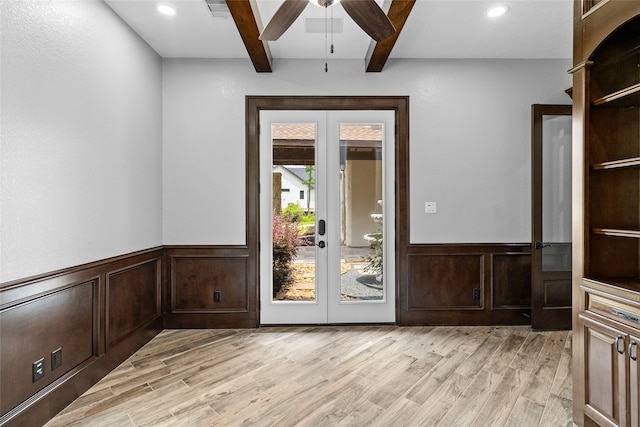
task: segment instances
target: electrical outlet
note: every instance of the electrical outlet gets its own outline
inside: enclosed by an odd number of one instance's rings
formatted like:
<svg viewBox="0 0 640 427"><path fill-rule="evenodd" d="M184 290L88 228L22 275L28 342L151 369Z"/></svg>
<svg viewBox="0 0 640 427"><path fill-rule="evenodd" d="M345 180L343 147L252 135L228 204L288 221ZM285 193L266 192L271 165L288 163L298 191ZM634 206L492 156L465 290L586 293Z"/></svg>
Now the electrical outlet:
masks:
<svg viewBox="0 0 640 427"><path fill-rule="evenodd" d="M478 288L473 288L473 299L475 300L479 300L481 297L480 289Z"/></svg>
<svg viewBox="0 0 640 427"><path fill-rule="evenodd" d="M221 291L214 291L214 302L221 302Z"/></svg>
<svg viewBox="0 0 640 427"><path fill-rule="evenodd" d="M61 366L62 364L62 350L63 349L59 348L58 349L53 351L51 354L51 369L52 371Z"/></svg>
<svg viewBox="0 0 640 427"><path fill-rule="evenodd" d="M45 367L45 361L44 357L32 363L32 382L35 382L40 379L44 377Z"/></svg>

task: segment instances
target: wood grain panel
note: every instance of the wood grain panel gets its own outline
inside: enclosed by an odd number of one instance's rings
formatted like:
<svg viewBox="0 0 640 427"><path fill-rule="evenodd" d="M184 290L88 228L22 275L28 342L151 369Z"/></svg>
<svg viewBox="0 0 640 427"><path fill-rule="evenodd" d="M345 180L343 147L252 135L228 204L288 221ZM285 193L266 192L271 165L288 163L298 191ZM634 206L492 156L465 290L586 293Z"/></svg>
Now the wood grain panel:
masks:
<svg viewBox="0 0 640 427"><path fill-rule="evenodd" d="M0 342L0 388L3 392L0 407L3 415L71 370L94 356L94 314L97 308L97 281L80 283L4 310L0 312L0 323L1 327ZM44 377L32 383L32 363L44 357ZM62 364L54 370L51 369L51 352L57 349L62 349Z"/></svg>
<svg viewBox="0 0 640 427"><path fill-rule="evenodd" d="M530 324L530 306L526 303L531 287L530 244L450 244L408 245L406 260L401 259L399 292L398 323L402 325L505 325ZM480 300L473 298L473 289L480 289Z"/></svg>
<svg viewBox="0 0 640 427"><path fill-rule="evenodd" d="M410 255L409 260L409 279L408 310L475 310L482 309L483 303L482 299L474 300L473 295L473 288L483 289L483 265L484 259L482 254L435 254L433 255Z"/></svg>
<svg viewBox="0 0 640 427"><path fill-rule="evenodd" d="M137 265L107 273L106 278L106 303L107 307L106 318L106 341L108 347L113 346L116 342L140 327L152 321L161 314L161 269L160 258L156 258Z"/></svg>
<svg viewBox="0 0 640 427"><path fill-rule="evenodd" d="M0 399L1 405L0 426L4 427L44 425L48 420L157 334L162 326L161 318L137 328L120 339L114 345L106 346L108 324L106 320L111 308L106 302L106 284L111 283L111 297L120 296L122 305L119 309L122 316L130 318L138 316L147 317L149 312L158 313L159 299L148 300L153 308L143 307L126 300L133 297L114 292L121 288L153 288L146 285L153 280L155 285L153 292L159 297L163 248L156 247L89 263L0 284ZM45 357L45 377L32 384L31 363ZM51 351L62 348L62 365L51 370ZM125 310L140 311L128 314Z"/></svg>
<svg viewBox="0 0 640 427"><path fill-rule="evenodd" d="M527 253L506 253L492 255L492 309L531 308L531 255Z"/></svg>
<svg viewBox="0 0 640 427"><path fill-rule="evenodd" d="M603 425L608 424L611 420L617 425L627 425L625 421L626 414L620 408L626 400L625 359L625 354L620 354L616 348L617 339L624 336L624 332L609 327L582 316L580 316L580 327L584 332L584 350L586 378L585 389L585 412Z"/></svg>
<svg viewBox="0 0 640 427"><path fill-rule="evenodd" d="M571 278L570 276L565 279L553 280L545 280L543 284L544 286L544 308L560 308L571 307L572 301L572 285Z"/></svg>
<svg viewBox="0 0 640 427"><path fill-rule="evenodd" d="M171 292L172 298L171 311L185 313L248 312L247 267L248 256L231 257L193 256L174 256L171 260L172 267L171 286ZM220 302L214 301L214 294L217 290L220 294Z"/></svg>

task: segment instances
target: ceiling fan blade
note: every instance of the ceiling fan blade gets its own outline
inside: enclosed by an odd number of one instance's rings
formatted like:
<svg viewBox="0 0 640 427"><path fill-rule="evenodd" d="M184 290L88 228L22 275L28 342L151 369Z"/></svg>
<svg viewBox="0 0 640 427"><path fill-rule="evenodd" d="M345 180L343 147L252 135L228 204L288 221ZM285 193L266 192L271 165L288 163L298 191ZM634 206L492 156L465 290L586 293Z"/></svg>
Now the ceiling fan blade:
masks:
<svg viewBox="0 0 640 427"><path fill-rule="evenodd" d="M392 36L396 31L394 26L384 12L378 5L375 0L342 0L340 2L347 13L369 36L378 42L382 41Z"/></svg>
<svg viewBox="0 0 640 427"><path fill-rule="evenodd" d="M289 28L302 12L309 3L308 0L285 0L276 12L268 24L261 33L259 37L260 40L271 41L275 41Z"/></svg>

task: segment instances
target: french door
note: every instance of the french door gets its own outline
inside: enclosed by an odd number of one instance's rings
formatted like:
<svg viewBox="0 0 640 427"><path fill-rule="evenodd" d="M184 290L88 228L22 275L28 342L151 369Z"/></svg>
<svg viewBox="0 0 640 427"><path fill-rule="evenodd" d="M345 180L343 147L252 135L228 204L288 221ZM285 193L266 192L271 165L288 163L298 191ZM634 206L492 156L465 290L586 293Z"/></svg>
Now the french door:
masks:
<svg viewBox="0 0 640 427"><path fill-rule="evenodd" d="M394 111L260 111L260 324L395 323L394 146Z"/></svg>

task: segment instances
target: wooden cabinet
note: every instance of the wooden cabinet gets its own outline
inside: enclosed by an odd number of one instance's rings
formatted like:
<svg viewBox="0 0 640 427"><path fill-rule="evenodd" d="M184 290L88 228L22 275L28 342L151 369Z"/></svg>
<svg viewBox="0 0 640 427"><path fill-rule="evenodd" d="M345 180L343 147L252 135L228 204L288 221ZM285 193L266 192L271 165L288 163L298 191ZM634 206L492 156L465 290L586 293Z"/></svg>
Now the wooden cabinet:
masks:
<svg viewBox="0 0 640 427"><path fill-rule="evenodd" d="M574 422L579 425L609 425L638 426L638 346L640 334L640 1L616 0L574 0L574 11L573 126L573 210L574 214L573 241L574 406Z"/></svg>
<svg viewBox="0 0 640 427"><path fill-rule="evenodd" d="M629 421L632 426L638 426L640 422L640 393L640 372L638 359L639 355L638 351L640 346L640 338L633 335L629 337L630 343L628 347L628 355L630 362L628 371L629 381Z"/></svg>
<svg viewBox="0 0 640 427"><path fill-rule="evenodd" d="M627 389L627 360L630 360L627 351L627 343L633 342L631 337L620 330L584 316L580 316L579 326L584 336L585 394L585 414L601 425L609 425L624 426L628 425L627 408L627 401L631 394Z"/></svg>

